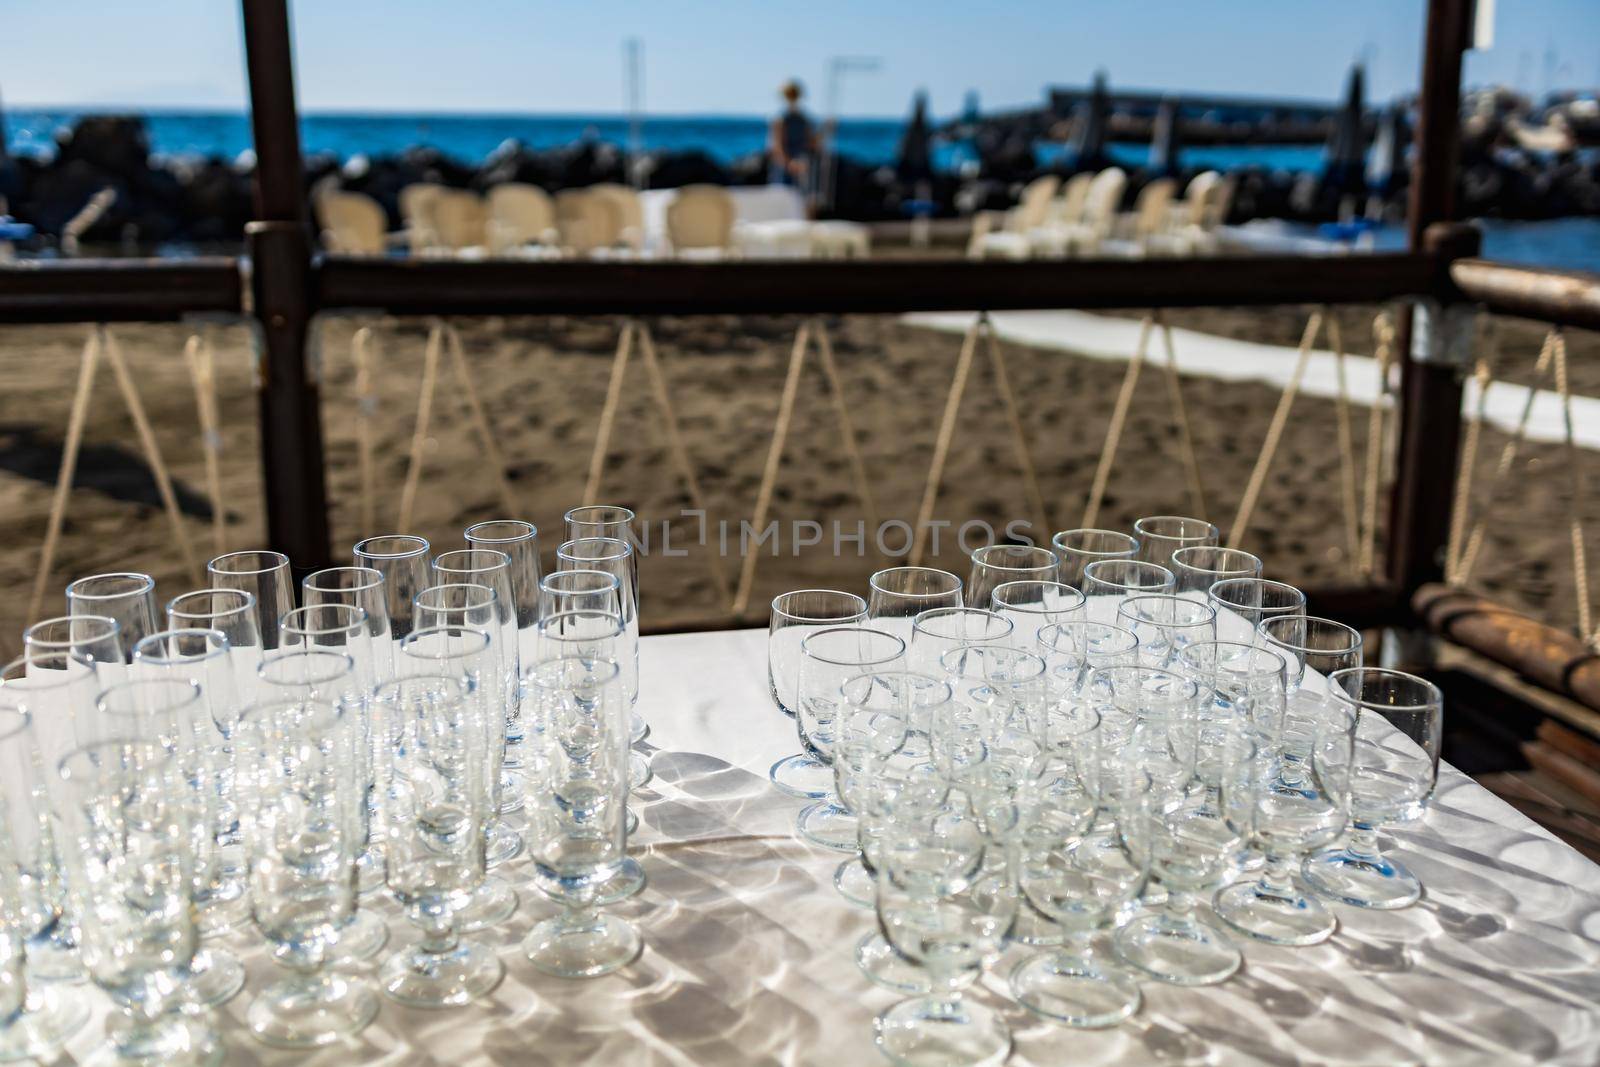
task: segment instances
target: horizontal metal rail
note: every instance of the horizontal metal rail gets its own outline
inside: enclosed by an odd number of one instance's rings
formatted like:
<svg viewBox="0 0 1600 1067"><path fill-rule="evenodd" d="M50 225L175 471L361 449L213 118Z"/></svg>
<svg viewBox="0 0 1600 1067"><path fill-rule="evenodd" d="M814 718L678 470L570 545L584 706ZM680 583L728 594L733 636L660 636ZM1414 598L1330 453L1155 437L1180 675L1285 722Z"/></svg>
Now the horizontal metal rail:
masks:
<svg viewBox="0 0 1600 1067"><path fill-rule="evenodd" d="M17 261L0 265L0 323L138 322L175 320L192 313L238 313L242 308L241 260L231 257L202 257L185 259L90 259Z"/></svg>
<svg viewBox="0 0 1600 1067"><path fill-rule="evenodd" d="M1600 330L1600 275L1580 272L1563 272L1477 259L1459 259L1449 265L1449 276L1464 296L1494 312L1533 319L1548 323Z"/></svg>

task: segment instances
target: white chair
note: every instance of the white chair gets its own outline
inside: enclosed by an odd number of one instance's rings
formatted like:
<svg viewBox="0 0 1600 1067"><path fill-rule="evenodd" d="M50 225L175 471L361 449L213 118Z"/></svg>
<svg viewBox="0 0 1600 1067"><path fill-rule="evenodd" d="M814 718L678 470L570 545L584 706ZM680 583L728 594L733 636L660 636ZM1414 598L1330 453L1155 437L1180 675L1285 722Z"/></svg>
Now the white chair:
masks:
<svg viewBox="0 0 1600 1067"><path fill-rule="evenodd" d="M488 252L487 226L488 212L484 199L476 193L466 190L444 189L434 199L432 205L432 221L438 244L433 253L469 258L484 257Z"/></svg>
<svg viewBox="0 0 1600 1067"><path fill-rule="evenodd" d="M1074 175L1063 184L1059 193L1050 203L1043 224L1029 231L1028 238L1034 254L1060 256L1065 254L1070 228L1082 222L1089 192L1095 177L1093 172L1082 172Z"/></svg>
<svg viewBox="0 0 1600 1067"><path fill-rule="evenodd" d="M1099 254L1129 258L1138 258L1150 254L1149 238L1164 231L1168 221L1176 183L1172 178L1158 178L1147 183L1138 194L1133 211L1118 215L1112 236L1102 239L1096 250Z"/></svg>
<svg viewBox="0 0 1600 1067"><path fill-rule="evenodd" d="M743 256L759 258L809 258L813 253L813 235L803 196L795 187L782 184L770 184L761 186L733 187L727 190L735 206L735 223L734 240Z"/></svg>
<svg viewBox="0 0 1600 1067"><path fill-rule="evenodd" d="M1204 171L1191 179L1182 198L1174 199L1169 208L1167 224L1163 230L1146 237L1146 252L1151 255L1190 255L1205 227L1205 218L1214 187L1221 181L1221 175L1215 171Z"/></svg>
<svg viewBox="0 0 1600 1067"><path fill-rule="evenodd" d="M439 195L446 191L447 187L434 183L415 183L401 188L398 199L404 233L412 254L421 255L440 246L433 214L434 205Z"/></svg>
<svg viewBox="0 0 1600 1067"><path fill-rule="evenodd" d="M619 244L635 253L644 249L644 224L643 211L638 192L628 186L615 183L597 183L587 189L592 196L605 199L614 204L621 224L613 244Z"/></svg>
<svg viewBox="0 0 1600 1067"><path fill-rule="evenodd" d="M1060 178L1054 175L1045 175L1031 181L1023 190L1016 206L1004 212L985 211L975 214L968 250L969 258L984 258L992 254L1015 259L1027 258L1033 252L1028 237L1030 231L1037 229L1044 223L1052 201L1060 185Z"/></svg>
<svg viewBox="0 0 1600 1067"><path fill-rule="evenodd" d="M341 190L326 190L314 200L321 227L321 244L330 252L353 255L382 255L386 251L387 235L387 218L380 204L372 198L363 194Z"/></svg>
<svg viewBox="0 0 1600 1067"><path fill-rule="evenodd" d="M1112 236L1127 179L1126 174L1121 168L1110 167L1096 174L1087 191L1080 221L1062 228L1063 253L1070 255L1095 254L1101 242Z"/></svg>
<svg viewBox="0 0 1600 1067"><path fill-rule="evenodd" d="M555 215L561 249L565 254L585 256L614 248L618 243L623 226L621 209L615 199L604 195L594 196L590 188L560 190L555 196Z"/></svg>
<svg viewBox="0 0 1600 1067"><path fill-rule="evenodd" d="M813 257L834 259L869 258L871 253L870 231L863 224L842 220L824 220L810 223L808 228Z"/></svg>
<svg viewBox="0 0 1600 1067"><path fill-rule="evenodd" d="M491 255L513 255L556 244L558 240L554 204L549 194L537 186L523 183L503 183L490 189L487 195L488 219L486 237Z"/></svg>
<svg viewBox="0 0 1600 1067"><path fill-rule="evenodd" d="M699 184L683 187L666 208L666 233L673 255L688 258L721 258L735 253L733 238L736 207L725 189L717 185Z"/></svg>

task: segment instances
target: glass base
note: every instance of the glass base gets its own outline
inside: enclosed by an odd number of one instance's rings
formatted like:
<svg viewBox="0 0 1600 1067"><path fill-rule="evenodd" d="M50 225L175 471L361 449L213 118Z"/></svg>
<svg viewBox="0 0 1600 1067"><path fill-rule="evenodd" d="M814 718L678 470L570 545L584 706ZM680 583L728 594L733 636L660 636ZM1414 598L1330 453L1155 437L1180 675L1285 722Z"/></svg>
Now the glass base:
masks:
<svg viewBox="0 0 1600 1067"><path fill-rule="evenodd" d="M1142 1000L1137 983L1128 975L1100 967L1097 961L1066 952L1038 954L1021 961L1011 973L1009 984L1014 998L1027 1009L1040 1016L1065 1025L1080 1028L1100 1028L1116 1025L1136 1012Z"/></svg>
<svg viewBox="0 0 1600 1067"><path fill-rule="evenodd" d="M1172 925L1165 915L1155 915L1136 920L1119 930L1114 940L1117 953L1123 960L1148 975L1176 985L1195 986L1218 984L1237 972L1243 957L1222 932L1203 923L1196 922L1186 928Z"/></svg>
<svg viewBox="0 0 1600 1067"><path fill-rule="evenodd" d="M113 1021L108 1028L111 1042L97 1049L84 1063L84 1067L216 1067L224 1062L224 1049L217 1035L202 1018L182 1015L166 1015L154 1026L135 1036L130 1023L126 1018Z"/></svg>
<svg viewBox="0 0 1600 1067"><path fill-rule="evenodd" d="M487 866L493 868L501 865L517 857L523 851L524 843L519 833L511 827L501 818L496 818L490 823L486 853Z"/></svg>
<svg viewBox="0 0 1600 1067"><path fill-rule="evenodd" d="M856 818L845 809L825 801L813 804L802 810L797 819L797 831L803 839L817 846L839 852L854 853L858 847L858 823Z"/></svg>
<svg viewBox="0 0 1600 1067"><path fill-rule="evenodd" d="M484 881L472 894L470 902L455 913L457 932L467 933L478 932L508 920L516 911L519 905L518 895L512 887L496 879L491 878Z"/></svg>
<svg viewBox="0 0 1600 1067"><path fill-rule="evenodd" d="M908 1067L977 1067L1002 1063L1010 1054L1012 1042L1009 1030L999 1014L981 1005L962 1001L952 1003L940 997L926 997L901 1002L882 1013L874 1020L874 1039L880 1051L894 1063Z"/></svg>
<svg viewBox="0 0 1600 1067"><path fill-rule="evenodd" d="M88 1023L90 1009L80 998L61 996L47 987L31 989L29 994L34 1006L23 1013L8 1027L0 1028L0 1062L23 1060L36 1060L42 1063L54 1062L62 1046Z"/></svg>
<svg viewBox="0 0 1600 1067"><path fill-rule="evenodd" d="M630 715L630 744L636 744L644 740L650 734L650 727L637 711L632 711Z"/></svg>
<svg viewBox="0 0 1600 1067"><path fill-rule="evenodd" d="M1264 893L1258 881L1246 881L1224 888L1213 899L1213 912L1228 926L1256 940L1286 946L1306 946L1320 943L1330 938L1338 925L1335 916L1319 902L1292 889L1287 897Z"/></svg>
<svg viewBox="0 0 1600 1067"><path fill-rule="evenodd" d="M653 771L650 758L646 753L631 750L629 754L629 788L630 792L638 791L646 786L653 778Z"/></svg>
<svg viewBox="0 0 1600 1067"><path fill-rule="evenodd" d="M873 983L883 988L909 996L921 996L929 994L932 988L931 981L925 971L896 952L879 931L865 936L857 943L854 954L858 968Z"/></svg>
<svg viewBox="0 0 1600 1067"><path fill-rule="evenodd" d="M626 812L625 817L625 835L631 837L637 833L640 823L640 819L636 811L630 807Z"/></svg>
<svg viewBox="0 0 1600 1067"><path fill-rule="evenodd" d="M1404 908L1418 902L1422 893L1421 883L1406 867L1381 855L1359 856L1343 848L1317 854L1306 861L1301 870L1306 883L1318 893L1335 901L1359 907L1383 910Z"/></svg>
<svg viewBox="0 0 1600 1067"><path fill-rule="evenodd" d="M768 778L779 791L798 799L817 800L826 797L833 783L833 777L830 768L809 756L797 753L777 761L769 770Z"/></svg>
<svg viewBox="0 0 1600 1067"><path fill-rule="evenodd" d="M390 958L379 971L380 986L385 995L403 1005L420 1008L444 1008L464 1005L493 991L504 977L505 967L498 957L486 947L468 942L459 942L451 951L437 955L425 952L418 946L409 947Z"/></svg>
<svg viewBox="0 0 1600 1067"><path fill-rule="evenodd" d="M533 966L542 972L558 977L572 978L595 977L613 972L631 963L642 951L642 941L637 930L627 921L614 916L597 913L586 917L563 916L546 920L534 926L521 946Z"/></svg>
<svg viewBox="0 0 1600 1067"><path fill-rule="evenodd" d="M867 869L862 859L858 856L844 861L837 867L833 879L833 883L836 889L845 900L856 906L868 909L874 909L876 900L876 886L873 876Z"/></svg>
<svg viewBox="0 0 1600 1067"><path fill-rule="evenodd" d="M336 963L357 963L371 960L381 952L389 940L389 931L384 921L373 911L358 908L349 922L340 927L337 941L333 950L333 958Z"/></svg>
<svg viewBox="0 0 1600 1067"><path fill-rule="evenodd" d="M239 959L232 952L209 946L203 946L193 957L188 975L182 984L184 1006L201 1010L217 1007L230 1000L241 991L245 983L245 970Z"/></svg>
<svg viewBox="0 0 1600 1067"><path fill-rule="evenodd" d="M340 974L328 974L319 978L296 977L270 985L251 1004L246 1014L246 1022L253 1036L264 1044L277 1048L302 1049L326 1046L359 1032L372 1022L380 1008L377 996L362 983Z"/></svg>

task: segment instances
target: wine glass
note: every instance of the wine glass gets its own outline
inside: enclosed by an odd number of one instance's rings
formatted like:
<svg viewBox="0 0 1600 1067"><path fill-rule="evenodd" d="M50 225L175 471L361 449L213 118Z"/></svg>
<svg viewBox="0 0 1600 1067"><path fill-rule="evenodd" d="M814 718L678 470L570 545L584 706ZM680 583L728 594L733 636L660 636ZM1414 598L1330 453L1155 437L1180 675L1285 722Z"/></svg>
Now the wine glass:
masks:
<svg viewBox="0 0 1600 1067"><path fill-rule="evenodd" d="M981 547L970 553L971 569L964 593L974 605L983 606L988 605L994 588L1006 582L1026 580L1055 582L1059 580L1060 561L1050 549L1027 545L998 544Z"/></svg>
<svg viewBox="0 0 1600 1067"><path fill-rule="evenodd" d="M1041 628L1036 641L1037 651L1045 660L1047 671L1046 679L1056 701L1067 699L1080 691L1092 671L1105 667L1136 664L1137 660L1138 636L1122 627L1092 622L1067 622Z"/></svg>
<svg viewBox="0 0 1600 1067"><path fill-rule="evenodd" d="M845 682L862 674L894 670L905 664L906 644L895 636L861 626L835 626L816 630L803 637L794 704L800 739L806 752L831 767L838 716L847 706L841 689ZM797 831L803 839L832 851L855 853L859 830L856 819L839 803L830 786L829 794L802 810L797 819Z"/></svg>
<svg viewBox="0 0 1600 1067"><path fill-rule="evenodd" d="M93 615L68 615L40 621L28 627L23 634L24 655L30 657L50 653L69 654L81 661L92 663L103 686L124 680L125 673L122 669L125 657L122 645L119 624L112 617Z"/></svg>
<svg viewBox="0 0 1600 1067"><path fill-rule="evenodd" d="M641 742L648 734L648 724L637 709L639 693L638 666L639 610L637 565L630 529L617 531L621 536L582 536L565 542L557 549L557 570L601 570L614 575L619 580L619 592L622 602L623 642L619 649L618 661L630 710L630 736L633 743ZM641 753L631 753L630 758L630 779L635 789L647 783L651 775L648 759ZM625 509L606 508L606 512L626 512L630 523L633 514Z"/></svg>
<svg viewBox="0 0 1600 1067"><path fill-rule="evenodd" d="M518 639L518 663L533 663L536 657L537 624L542 615L540 604L541 573L539 553L538 530L533 524L522 520L501 519L481 522L468 527L463 534L465 542L472 548L496 550L505 553L510 559L511 601L514 606Z"/></svg>
<svg viewBox="0 0 1600 1067"><path fill-rule="evenodd" d="M1139 543L1138 559L1170 568L1170 560L1177 550L1194 547L1209 547L1217 545L1220 535L1217 527L1202 519L1178 516L1164 515L1140 518L1134 522L1134 533Z"/></svg>
<svg viewBox="0 0 1600 1067"><path fill-rule="evenodd" d="M906 653L907 662L913 670L939 675L941 657L952 649L971 646L1009 643L1014 631L1014 623L998 613L977 607L954 607L927 610L915 617Z"/></svg>
<svg viewBox="0 0 1600 1067"><path fill-rule="evenodd" d="M329 567L312 573L302 580L302 599L304 607L314 607L325 604L340 604L365 610L374 668L374 685L390 680L394 674L394 645L384 575L375 568L360 566Z"/></svg>
<svg viewBox="0 0 1600 1067"><path fill-rule="evenodd" d="M501 791L502 816L519 810L523 802L523 785L520 772L523 729L520 711L520 691L522 669L520 659L520 634L510 555L499 550L474 548L440 553L432 559L431 568L437 583L465 583L486 585L494 590L496 611L501 629L497 642L502 658L507 713L506 750Z"/></svg>
<svg viewBox="0 0 1600 1067"><path fill-rule="evenodd" d="M294 587L290 564L286 555L272 551L242 551L220 555L207 564L208 577L213 588L242 590L254 595L258 626L267 652L278 647L280 619L294 607Z"/></svg>
<svg viewBox="0 0 1600 1067"><path fill-rule="evenodd" d="M357 566L374 569L382 575L391 639L396 645L416 627L413 617L413 605L417 593L431 584L428 569L430 543L422 537L408 534L390 534L366 538L352 546L353 563ZM395 668L399 669L398 653L396 649Z"/></svg>
<svg viewBox="0 0 1600 1067"><path fill-rule="evenodd" d="M1317 892L1336 901L1364 908L1393 909L1409 906L1421 897L1421 883L1404 865L1384 855L1377 837L1380 824L1414 820L1422 815L1436 785L1442 738L1443 696L1438 688L1424 679L1398 671L1366 667L1337 671L1327 679L1330 700L1356 714L1350 787L1350 835L1344 847L1316 854L1303 864L1303 878Z"/></svg>
<svg viewBox="0 0 1600 1067"><path fill-rule="evenodd" d="M1134 596L1172 593L1176 580L1171 571L1158 564L1132 559L1111 559L1090 562L1084 570L1082 589L1086 596L1086 617L1089 621L1108 623L1115 621L1117 608L1125 599Z"/></svg>
<svg viewBox="0 0 1600 1067"><path fill-rule="evenodd" d="M1176 594L1204 601L1211 586L1222 580L1232 578L1255 578L1260 576L1263 565L1260 558L1242 550L1212 546L1196 546L1175 549L1167 566L1176 576Z"/></svg>
<svg viewBox="0 0 1600 1067"><path fill-rule="evenodd" d="M1056 581L1021 580L1005 582L992 589L990 608L1013 623L1012 639L1015 646L1026 651L1035 651L1039 631L1046 626L1064 622L1083 620L1085 598L1078 588Z"/></svg>
<svg viewBox="0 0 1600 1067"><path fill-rule="evenodd" d="M614 574L599 570L565 570L553 572L541 579L537 593L538 611L540 618L571 611L604 613L622 618L621 583ZM536 653L527 660L530 666L540 657Z"/></svg>
<svg viewBox="0 0 1600 1067"><path fill-rule="evenodd" d="M1259 879L1242 881L1219 891L1213 901L1213 911L1226 925L1254 939L1278 945L1302 946L1325 942L1338 926L1334 915L1318 901L1301 893L1294 883L1294 874L1303 855L1334 842L1344 829L1348 811L1356 715L1347 707L1332 704L1315 720L1308 758L1310 773L1280 750L1258 745L1252 753L1236 752L1237 759L1225 770L1222 788L1223 811L1232 826L1264 853L1265 862Z"/></svg>
<svg viewBox="0 0 1600 1067"><path fill-rule="evenodd" d="M497 659L485 631L446 626L414 630L402 640L397 679L380 690L384 721L392 724L388 795L391 817L384 819L387 885L424 937L396 954L380 968L379 983L387 996L411 1007L441 1007L463 1004L492 992L504 975L504 966L490 949L478 943L460 940L459 911L477 903L486 884L489 828L498 811L497 789L503 752L504 711Z"/></svg>
<svg viewBox="0 0 1600 1067"><path fill-rule="evenodd" d="M247 849L253 914L256 925L272 947L274 959L292 973L260 991L244 1016L252 1035L269 1046L294 1049L321 1047L343 1040L367 1027L379 1011L377 998L364 982L329 968L341 934L355 912L356 860L366 843L366 789L361 777L347 772L364 761L366 745L358 708L299 699L258 704L241 715L237 743L243 834Z"/></svg>
<svg viewBox="0 0 1600 1067"><path fill-rule="evenodd" d="M1358 668L1363 665L1363 639L1359 631L1335 620L1303 615L1279 615L1262 619L1256 626L1258 635L1264 645L1278 652L1284 659L1287 667L1286 690L1292 700L1300 690L1308 669L1325 677L1337 671Z"/></svg>
<svg viewBox="0 0 1600 1067"><path fill-rule="evenodd" d="M96 575L78 579L66 587L66 605L68 615L98 615L112 618L117 622L124 662L130 662L134 645L157 629L154 577L131 571Z"/></svg>
<svg viewBox="0 0 1600 1067"><path fill-rule="evenodd" d="M768 640L768 672L769 694L777 709L792 719L796 718L795 703L797 696L802 642L812 633L829 627L862 625L867 618L868 605L859 596L841 591L815 589L792 591L775 597L771 605ZM786 794L800 799L817 800L829 795L830 773L828 766L803 751L783 758L771 765L768 776L773 785Z"/></svg>
<svg viewBox="0 0 1600 1067"><path fill-rule="evenodd" d="M192 904L193 876L190 789L176 757L157 737L99 740L80 746L64 757L50 786L62 836L60 852L68 872L68 889L75 914L94 918L81 924L82 960L91 980L111 998L122 1016L108 1028L109 1043L95 1061L129 1067L159 1063L167 1067L211 1067L223 1061L223 1049L204 1016L181 1011L181 988L172 978L188 969L199 943Z"/></svg>
<svg viewBox="0 0 1600 1067"><path fill-rule="evenodd" d="M54 848L47 835L49 805L41 778L42 765L31 713L0 705L0 1029L0 1062L24 1059L53 1062L62 1045L88 1022L89 1008L79 1000L59 996L50 984L39 981L26 954L28 945L41 941L59 913L38 881Z"/></svg>
<svg viewBox="0 0 1600 1067"><path fill-rule="evenodd" d="M1168 594L1153 594L1127 597L1117 608L1117 624L1132 632L1139 638L1138 657L1141 664L1152 667L1166 667L1187 645L1216 640L1216 609L1210 605Z"/></svg>
<svg viewBox="0 0 1600 1067"><path fill-rule="evenodd" d="M206 589L186 593L172 599L166 606L167 627L172 630L189 629L209 629L221 633L227 641L239 702L244 706L254 702L259 669L264 657L264 650L253 593L230 589Z"/></svg>
<svg viewBox="0 0 1600 1067"><path fill-rule="evenodd" d="M1084 590L1084 572L1090 563L1105 560L1134 559L1139 549L1138 540L1125 532L1090 528L1082 528L1057 532L1052 539L1052 546L1061 562L1059 581Z"/></svg>
<svg viewBox="0 0 1600 1067"><path fill-rule="evenodd" d="M562 912L533 926L522 946L528 958L542 972L562 977L589 977L612 972L630 963L643 948L638 930L625 919L598 911L597 897L605 882L616 875L626 854L625 804L628 791L629 723L620 669L612 657L618 648L614 639L598 641L590 655L565 656L540 662L530 676L532 693L552 742L548 747L550 788L540 791L530 819L530 853L540 877L562 886Z"/></svg>
<svg viewBox="0 0 1600 1067"><path fill-rule="evenodd" d="M1256 629L1263 619L1285 615L1301 615L1305 613L1305 596L1300 590L1284 583L1256 578L1232 578L1215 582L1208 591L1208 599L1218 610L1218 635L1231 640L1259 641Z"/></svg>
<svg viewBox="0 0 1600 1067"><path fill-rule="evenodd" d="M1011 1047L1011 1033L999 1013L963 997L963 991L1002 950L1015 918L1017 900L1009 894L972 894L972 878L982 864L983 840L972 820L937 815L927 820L906 820L896 824L880 849L876 909L880 930L895 950L922 967L931 984L931 994L900 1002L878 1015L874 1022L875 1043L895 1063L996 1064L1004 1060Z"/></svg>
<svg viewBox="0 0 1600 1067"><path fill-rule="evenodd" d="M965 603L962 580L950 572L928 567L894 567L877 571L870 577L867 611L872 627L894 635L909 643L911 639L913 620L922 612L939 608L962 607Z"/></svg>

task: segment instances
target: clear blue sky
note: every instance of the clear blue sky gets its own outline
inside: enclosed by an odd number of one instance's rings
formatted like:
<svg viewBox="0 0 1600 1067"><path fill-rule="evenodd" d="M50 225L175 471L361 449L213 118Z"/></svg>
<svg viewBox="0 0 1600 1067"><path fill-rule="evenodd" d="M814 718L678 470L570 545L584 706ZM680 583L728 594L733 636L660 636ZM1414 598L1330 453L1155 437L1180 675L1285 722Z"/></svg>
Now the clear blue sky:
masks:
<svg viewBox="0 0 1600 1067"><path fill-rule="evenodd" d="M610 112L623 110L622 47L629 36L644 44L646 108L671 113L761 113L774 106L776 84L791 74L808 83L813 107L821 108L828 57L853 53L881 58L880 71L849 76L841 94L845 115L899 115L917 87L929 89L936 113L955 113L967 89L977 89L984 107L1033 103L1047 83L1082 84L1101 65L1118 85L1331 99L1353 58L1368 58L1370 97L1384 100L1416 85L1423 0L1003 0L985 5L968 0L719 0L301 0L293 4L301 104L307 110ZM0 96L10 104L241 107L245 94L236 4L230 0L0 0L7 47L0 73ZM1600 84L1600 0L1500 0L1496 47L1468 58L1469 83L1503 82L1539 93L1550 85Z"/></svg>

